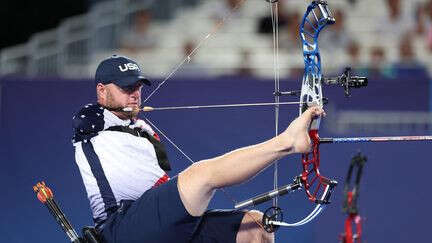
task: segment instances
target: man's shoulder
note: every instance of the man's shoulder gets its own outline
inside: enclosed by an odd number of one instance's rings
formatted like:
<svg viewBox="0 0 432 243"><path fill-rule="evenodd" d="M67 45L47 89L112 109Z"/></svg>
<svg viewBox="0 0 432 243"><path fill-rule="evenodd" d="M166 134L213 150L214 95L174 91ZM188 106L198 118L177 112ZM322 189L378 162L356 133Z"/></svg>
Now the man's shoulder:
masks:
<svg viewBox="0 0 432 243"><path fill-rule="evenodd" d="M87 104L80 109L73 117L73 121L72 123L74 132L73 143L81 141L85 139L88 139L92 137L97 135L99 131L103 131L105 122L104 119L104 109L101 105L97 104Z"/></svg>

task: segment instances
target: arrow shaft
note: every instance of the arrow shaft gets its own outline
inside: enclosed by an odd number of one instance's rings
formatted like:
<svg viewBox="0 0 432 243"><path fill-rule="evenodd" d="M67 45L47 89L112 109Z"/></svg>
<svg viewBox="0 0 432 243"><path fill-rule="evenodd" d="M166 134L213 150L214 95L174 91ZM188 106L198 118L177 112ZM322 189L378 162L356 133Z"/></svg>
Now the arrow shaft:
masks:
<svg viewBox="0 0 432 243"><path fill-rule="evenodd" d="M205 105L185 106L165 107L145 107L141 109L144 111L157 111L170 110L191 109L195 109L216 108L245 107L266 106L288 105L297 105L301 103L302 102L272 102L270 103L257 103L237 104L232 104L212 105Z"/></svg>
<svg viewBox="0 0 432 243"><path fill-rule="evenodd" d="M388 142L409 141L432 141L432 136L391 136L389 137L358 137L336 138L320 138L320 143L353 143L372 142Z"/></svg>

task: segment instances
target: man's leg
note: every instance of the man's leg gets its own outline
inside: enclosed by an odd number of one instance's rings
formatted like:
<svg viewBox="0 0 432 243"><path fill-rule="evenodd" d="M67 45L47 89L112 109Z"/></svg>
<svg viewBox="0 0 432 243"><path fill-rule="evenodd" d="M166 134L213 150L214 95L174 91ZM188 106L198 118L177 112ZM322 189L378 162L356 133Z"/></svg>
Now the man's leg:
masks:
<svg viewBox="0 0 432 243"><path fill-rule="evenodd" d="M239 149L215 158L201 161L194 164L179 174L178 183L178 188L181 199L187 211L193 216L201 216L205 211L216 189L232 185L241 183L254 176L277 160L291 153L301 153L309 151L311 144L308 132L309 126L313 118L324 114L323 110L317 107L313 107L304 112L301 116L294 120L284 132L278 136L259 144Z"/></svg>
<svg viewBox="0 0 432 243"><path fill-rule="evenodd" d="M260 227L263 215L261 212L253 210L252 211L234 210L211 210L205 212L199 225L196 229L190 243L207 243L212 242L235 243L274 243L274 236L272 233L268 233Z"/></svg>
<svg viewBox="0 0 432 243"><path fill-rule="evenodd" d="M243 218L236 238L236 243L274 243L274 234L266 232L260 225L262 221L263 214L258 211L253 210L246 213Z"/></svg>

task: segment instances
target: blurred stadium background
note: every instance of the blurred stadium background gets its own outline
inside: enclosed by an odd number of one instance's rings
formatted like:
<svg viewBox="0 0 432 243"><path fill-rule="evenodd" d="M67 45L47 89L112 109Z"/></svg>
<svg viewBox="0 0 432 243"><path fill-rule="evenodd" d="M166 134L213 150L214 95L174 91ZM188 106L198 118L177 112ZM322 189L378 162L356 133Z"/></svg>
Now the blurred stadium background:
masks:
<svg viewBox="0 0 432 243"><path fill-rule="evenodd" d="M92 223L85 192L77 169L74 164L72 147L70 143L72 114L84 104L94 102L93 79L95 69L100 60L115 53L135 58L156 84L165 78L211 31L219 21L228 15L239 0L90 0L34 3L7 2L6 7L2 7L2 31L0 57L0 153L1 157L0 182L4 186L1 207L4 211L0 219L0 242L66 242L66 238L32 193L31 186L42 179L52 186L61 205L77 229ZM343 98L342 91L332 88L323 92L331 100L327 107L328 117L323 123L323 134L329 136L430 135L432 123L431 73L432 67L432 0L327 0L338 22L321 33L320 40L324 76L337 74L347 66L351 66L356 74L369 77L369 87L354 91L352 99ZM364 226L364 242L425 242L428 238L431 198L428 177L432 167L427 152L431 145L420 142L412 143L323 146L323 172L342 183L336 190L333 202L318 220L298 229L282 229L277 234L277 242L339 242L338 236L343 230L344 215L340 211L342 200L342 184L351 156L359 149L369 157L361 190L360 212L366 219ZM150 101L151 106L260 102L271 102L273 98L273 46L269 4L263 0L245 0L218 32L202 45L197 52ZM241 110L158 113L147 115L165 129L197 160L225 152L230 149L260 141L274 134L272 109ZM298 89L304 66L297 26L308 4L304 0L279 0L280 73L284 90ZM241 200L272 188L271 170L267 170L250 182L230 190L237 200ZM292 197L280 199L289 221L303 217L312 209L301 192ZM296 162L281 164L281 183L289 183L299 170L298 157ZM178 163L171 176L189 165L173 148L168 148L170 157ZM298 114L296 108L282 108L282 125L286 124ZM233 204L219 193L211 206L229 208Z"/></svg>
<svg viewBox="0 0 432 243"><path fill-rule="evenodd" d="M125 54L137 58L143 65L147 73L153 77L165 77L184 56L188 48L195 47L210 31L219 19L227 15L238 0L208 1L190 0L174 1L129 0L125 1L94 1L86 13L63 19L56 28L43 31L35 34L25 43L3 48L0 54L0 73L4 75L18 74L31 76L92 77L95 65L103 58L113 53ZM430 1L422 0L361 0L333 0L331 7L338 19L337 24L325 31L321 37L321 48L324 60L324 71L338 70L348 65L370 72L377 72L382 75L394 75L394 68L421 67L429 71L431 64L430 54L432 50L431 17L432 13ZM217 76L241 72L262 77L273 77L273 46L269 23L269 7L260 0L250 0L242 4L227 23L197 54L187 69L187 74L196 75ZM296 76L303 65L296 28L306 5L305 1L289 1L280 1L280 69L282 77Z"/></svg>

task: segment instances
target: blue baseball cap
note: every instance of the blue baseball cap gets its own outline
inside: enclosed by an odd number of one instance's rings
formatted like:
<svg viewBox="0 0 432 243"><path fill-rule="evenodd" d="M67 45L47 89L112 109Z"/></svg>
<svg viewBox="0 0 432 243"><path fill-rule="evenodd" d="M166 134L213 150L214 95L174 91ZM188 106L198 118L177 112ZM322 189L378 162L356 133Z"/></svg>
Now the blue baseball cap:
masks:
<svg viewBox="0 0 432 243"><path fill-rule="evenodd" d="M134 85L138 82L141 82L147 85L151 85L150 81L143 75L137 62L125 56L114 55L108 58L107 58L101 62L98 66L96 70L95 79L96 84L100 83L105 84L113 83L122 88Z"/></svg>

